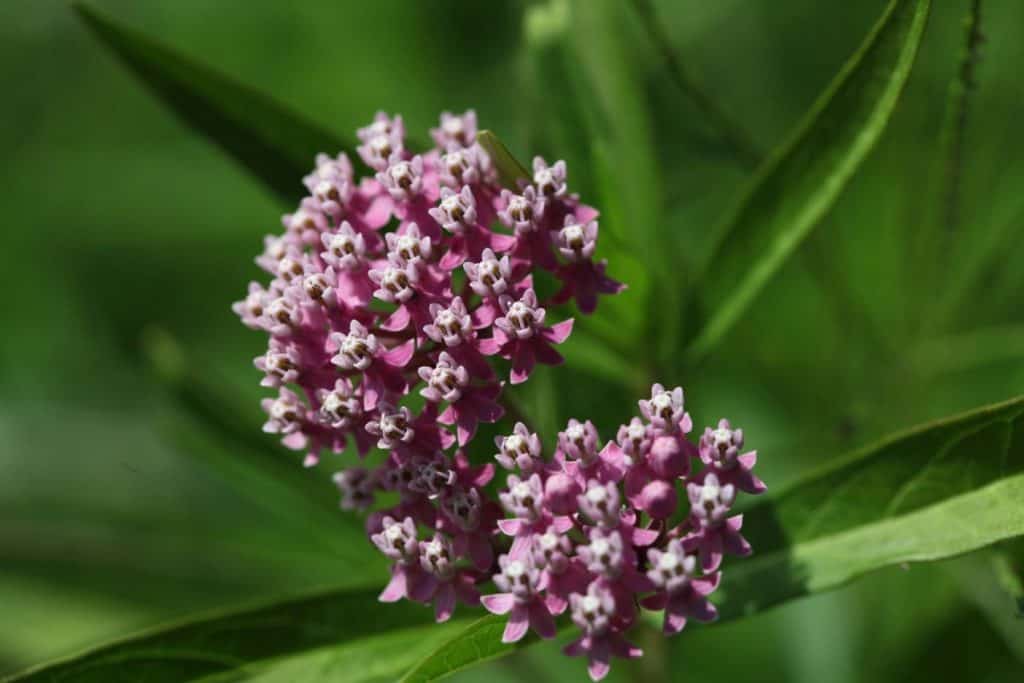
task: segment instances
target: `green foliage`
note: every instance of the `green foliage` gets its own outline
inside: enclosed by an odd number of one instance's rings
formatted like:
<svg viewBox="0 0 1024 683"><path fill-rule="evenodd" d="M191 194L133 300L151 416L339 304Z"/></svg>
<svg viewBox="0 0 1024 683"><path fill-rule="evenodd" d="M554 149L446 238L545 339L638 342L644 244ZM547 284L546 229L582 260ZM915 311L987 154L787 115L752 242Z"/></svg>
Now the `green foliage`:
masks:
<svg viewBox="0 0 1024 683"><path fill-rule="evenodd" d="M828 211L886 127L911 70L930 10L930 0L894 0L869 36L822 95L787 142L771 155L755 176L745 194L713 234L715 245L703 270L702 284L709 294L703 304L711 314L690 349L695 358L707 354L752 303L756 295Z"/></svg>
<svg viewBox="0 0 1024 683"><path fill-rule="evenodd" d="M280 656L328 646L338 647L349 641L409 628L418 624L432 624L432 612L419 606L406 604L393 609L378 609L377 589L333 592L229 613L213 615L111 644L84 655L55 663L11 679L12 683L59 680L116 682L146 680L155 683L189 681L212 675L254 670L256 664ZM422 633L410 631L404 639L404 648L414 644L422 637Z"/></svg>
<svg viewBox="0 0 1024 683"><path fill-rule="evenodd" d="M152 39L122 26L85 4L74 4L75 9L84 21L103 42L107 44L176 115L219 145L284 200L294 201L302 197L301 178L307 173L316 154L325 149L352 148L352 144L308 121L267 96L186 58Z"/></svg>
<svg viewBox="0 0 1024 683"><path fill-rule="evenodd" d="M30 675L30 680L430 681L454 673L463 681L560 681L580 673L579 663L555 660L556 645L510 648L499 643L505 619L468 611L440 626L422 606L376 604L386 564L366 542L362 520L339 513L328 467L309 472L259 432L258 387L248 362L259 345L227 311L253 271L248 259L277 221L263 188L292 203L316 152L352 151L351 129L378 108L405 113L409 131L426 131L438 110L475 107L492 131L480 135L509 185L529 172L508 150L568 160L572 190L602 211L599 254L629 290L577 324L564 368L546 369L508 397L549 443L567 417L593 417L606 438L652 380L685 384L700 424L733 415L759 450L771 497L746 509L745 528L757 555L729 566L719 602L726 623L664 641L637 634L648 653L642 668L616 668L612 680L647 680L677 669L692 678L740 679L761 670L795 681L1015 680L1021 659L1022 400L950 418L835 457L898 427L1019 394L1024 382L1020 299L1024 152L1012 144L1019 119L1022 5L974 0L946 5L910 0L840 4L578 0L519 3L338 3L281 10L271 3L195 8L103 0L105 12L76 5L83 22L173 114L261 181L258 188L139 95L61 8L38 2L0 11L0 78L8 79L7 171L0 195L7 212L3 269L12 283L0 311L10 333L0 344L0 674L182 615L259 596L297 594L319 584L333 591L199 618L74 656ZM781 142L751 179L743 175L762 146ZM867 573L848 588L811 600L793 599L829 590ZM311 124L278 101L332 125ZM988 546L961 559L928 563Z"/></svg>
<svg viewBox="0 0 1024 683"><path fill-rule="evenodd" d="M754 558L725 573L722 590L721 617L728 618L757 611L789 599L838 586L866 572L900 563L935 560L953 556L1023 534L1024 470L1024 397L920 428L850 455L788 488L772 499L752 506L746 511L744 533L758 551Z"/></svg>

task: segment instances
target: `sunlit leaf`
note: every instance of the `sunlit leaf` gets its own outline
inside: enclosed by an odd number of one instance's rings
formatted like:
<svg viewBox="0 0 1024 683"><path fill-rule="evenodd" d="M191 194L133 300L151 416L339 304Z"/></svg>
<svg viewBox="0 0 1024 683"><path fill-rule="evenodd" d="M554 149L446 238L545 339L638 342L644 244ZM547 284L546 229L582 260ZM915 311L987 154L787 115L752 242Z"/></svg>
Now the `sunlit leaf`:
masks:
<svg viewBox="0 0 1024 683"><path fill-rule="evenodd" d="M763 164L738 202L713 233L715 244L699 281L706 292L703 303L710 315L689 351L698 358L710 351L738 320L756 296L831 207L885 129L910 72L929 15L930 0L893 0L870 35L824 92L789 139Z"/></svg>
<svg viewBox="0 0 1024 683"><path fill-rule="evenodd" d="M756 550L755 556L725 571L720 608L723 619L757 611L805 594L833 588L868 571L895 564L951 557L1024 533L1024 436L1024 397L915 429L857 452L785 489L779 494L746 510L744 532Z"/></svg>
<svg viewBox="0 0 1024 683"><path fill-rule="evenodd" d="M266 95L185 56L151 38L118 23L85 4L74 4L75 9L86 24L159 99L185 123L207 136L278 195L289 202L299 199L304 193L300 180L310 169L318 152L333 152L353 146L331 132L307 120Z"/></svg>

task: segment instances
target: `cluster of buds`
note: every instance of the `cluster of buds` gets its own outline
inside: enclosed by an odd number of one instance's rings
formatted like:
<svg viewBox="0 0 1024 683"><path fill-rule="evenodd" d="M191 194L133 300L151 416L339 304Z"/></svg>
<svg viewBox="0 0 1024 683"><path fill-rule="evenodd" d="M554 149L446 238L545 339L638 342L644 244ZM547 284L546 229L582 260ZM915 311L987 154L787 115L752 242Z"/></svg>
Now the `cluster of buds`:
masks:
<svg viewBox="0 0 1024 683"><path fill-rule="evenodd" d="M359 156L375 175L357 180L348 157L318 157L316 169L303 180L310 194L284 221L285 234L269 238L257 263L274 277L268 287L251 283L248 296L233 307L246 325L269 333L269 349L254 362L278 397L264 400L265 432L280 434L286 447L305 452L305 465L315 466L324 452L342 453L351 445L361 458L375 447L385 452L381 465L349 467L334 475L343 509L366 511L369 540L392 562L391 578L380 597L385 603L405 599L432 605L438 622L449 620L460 602L509 617L502 640L515 643L532 630L543 638L555 637L555 618L567 611L582 633L564 651L587 658L592 679L606 675L611 657L638 657L642 652L625 638L642 608L664 611L664 633L678 633L689 619L708 622L717 615L708 597L719 585L723 554L745 556L752 551L741 534L742 516L730 513L738 492L761 493L765 486L752 472L757 453L743 451L743 433L724 420L691 444L692 421L684 409L682 390L653 386L651 399L639 401L641 414L603 445L592 422L569 421L551 458L545 458L540 438L520 422L496 442L495 462L473 465L466 450L481 423L495 423L505 414L498 400L505 384L526 382L536 363L559 364L563 359L555 347L571 334L573 320L551 321L546 309L572 300L584 314L594 311L599 294L615 294L623 286L605 275L605 262L593 260L598 231L597 213L567 191L565 164L534 159L532 182L502 189L486 152L477 144L475 114L445 115L431 134L438 147L421 155L406 151L401 118L380 114L360 134ZM561 283L549 301L539 300L532 278L539 268ZM498 465L509 472L496 500L489 490ZM376 505L382 492L397 504Z"/></svg>
<svg viewBox="0 0 1024 683"><path fill-rule="evenodd" d="M511 384L525 382L536 363L557 364L563 360L556 348L572 332L573 320L552 321L549 307L573 300L584 314L594 311L599 293L616 294L623 286L605 275L605 262L592 259L598 234L597 212L567 190L565 163L534 159L532 183L524 179L514 191L500 186L488 155L476 140L476 116L471 110L460 116L443 113L439 127L430 131L437 147L419 154L407 150L402 119L378 113L372 124L359 130L358 155L371 172L360 180L346 154L317 156L315 169L302 180L309 194L283 221L284 234L267 237L257 264L273 277L267 286L252 282L246 298L233 306L245 325L270 334L268 350L254 362L278 396L264 400L265 432L282 435L286 447L305 452L305 465L314 466L324 451L340 453L353 441L361 455L376 445L392 454L382 470L341 477L346 506L361 507L373 500L372 492L396 480L393 472L415 470L414 458L435 457L454 443L467 444L481 422L493 422L503 415L497 400L504 384L488 357L508 360ZM541 301L532 286L538 268L550 272L560 285L549 301ZM412 393L427 399L416 415L401 404Z"/></svg>

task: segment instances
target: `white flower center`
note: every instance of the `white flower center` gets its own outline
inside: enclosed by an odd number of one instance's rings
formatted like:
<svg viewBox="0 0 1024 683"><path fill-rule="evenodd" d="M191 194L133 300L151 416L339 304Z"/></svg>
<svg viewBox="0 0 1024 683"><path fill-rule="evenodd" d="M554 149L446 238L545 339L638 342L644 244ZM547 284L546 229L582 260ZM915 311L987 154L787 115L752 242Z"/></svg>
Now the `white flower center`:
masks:
<svg viewBox="0 0 1024 683"><path fill-rule="evenodd" d="M521 451L525 450L525 441L519 434L515 434L510 436L506 437L504 444L505 450L512 451Z"/></svg>
<svg viewBox="0 0 1024 683"><path fill-rule="evenodd" d="M581 606L584 612L593 613L598 612L601 605L600 601L597 597L590 595L586 595L581 602Z"/></svg>
<svg viewBox="0 0 1024 683"><path fill-rule="evenodd" d="M505 574L511 578L517 578L523 576L526 572L526 568L523 562L517 560L508 564L505 569Z"/></svg>
<svg viewBox="0 0 1024 683"><path fill-rule="evenodd" d="M599 556L605 555L610 551L610 546L607 540L602 538L599 538L592 541L590 545L590 548L593 553Z"/></svg>
<svg viewBox="0 0 1024 683"><path fill-rule="evenodd" d="M671 409L672 405L672 401L671 396L667 393L662 393L652 398L652 403L658 412L668 409Z"/></svg>
<svg viewBox="0 0 1024 683"><path fill-rule="evenodd" d="M594 504L598 504L606 501L608 496L606 489L602 487L595 487L588 490L586 494L588 501Z"/></svg>
<svg viewBox="0 0 1024 683"><path fill-rule="evenodd" d="M674 571L680 564L679 558L674 553L666 552L661 555L658 564L659 569L667 571Z"/></svg>
<svg viewBox="0 0 1024 683"><path fill-rule="evenodd" d="M711 484L707 484L702 488L701 497L702 503L713 503L717 502L720 496L721 487Z"/></svg>

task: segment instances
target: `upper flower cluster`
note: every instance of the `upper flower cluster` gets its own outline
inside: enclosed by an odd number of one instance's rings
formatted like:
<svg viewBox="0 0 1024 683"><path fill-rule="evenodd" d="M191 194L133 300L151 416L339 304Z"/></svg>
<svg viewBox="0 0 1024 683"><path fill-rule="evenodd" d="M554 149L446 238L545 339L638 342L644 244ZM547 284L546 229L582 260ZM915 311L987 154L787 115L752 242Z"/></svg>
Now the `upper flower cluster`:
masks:
<svg viewBox="0 0 1024 683"><path fill-rule="evenodd" d="M375 444L392 452L392 467L406 467L414 454L430 455L456 441L465 446L481 421L493 422L503 414L496 401L503 384L486 357L493 356L510 360L512 384L525 381L536 363L557 364L563 359L555 348L571 333L573 320L551 321L549 305L575 300L582 313L594 311L599 293L616 294L623 286L604 275L605 263L592 260L598 234L597 213L568 191L565 162L533 161L533 179L513 189L500 187L489 157L476 141L476 116L471 110L460 116L443 113L439 127L430 131L437 147L419 154L407 149L402 119L379 113L370 125L359 130L358 155L372 173L360 179L346 154L317 156L315 169L302 180L309 194L283 221L285 233L266 237L264 251L255 261L272 277L268 285L251 283L246 298L233 306L245 324L270 334L268 350L254 361L266 386L278 388L278 396L264 400L267 432L281 434L286 447L306 451L306 465L315 465L324 449L340 453L352 439L362 455ZM533 272L546 269L562 284L550 301L541 301L533 287ZM399 404L416 390L428 403L417 416ZM371 489L376 477L366 475L358 486ZM355 506L362 494L352 493L348 502Z"/></svg>

